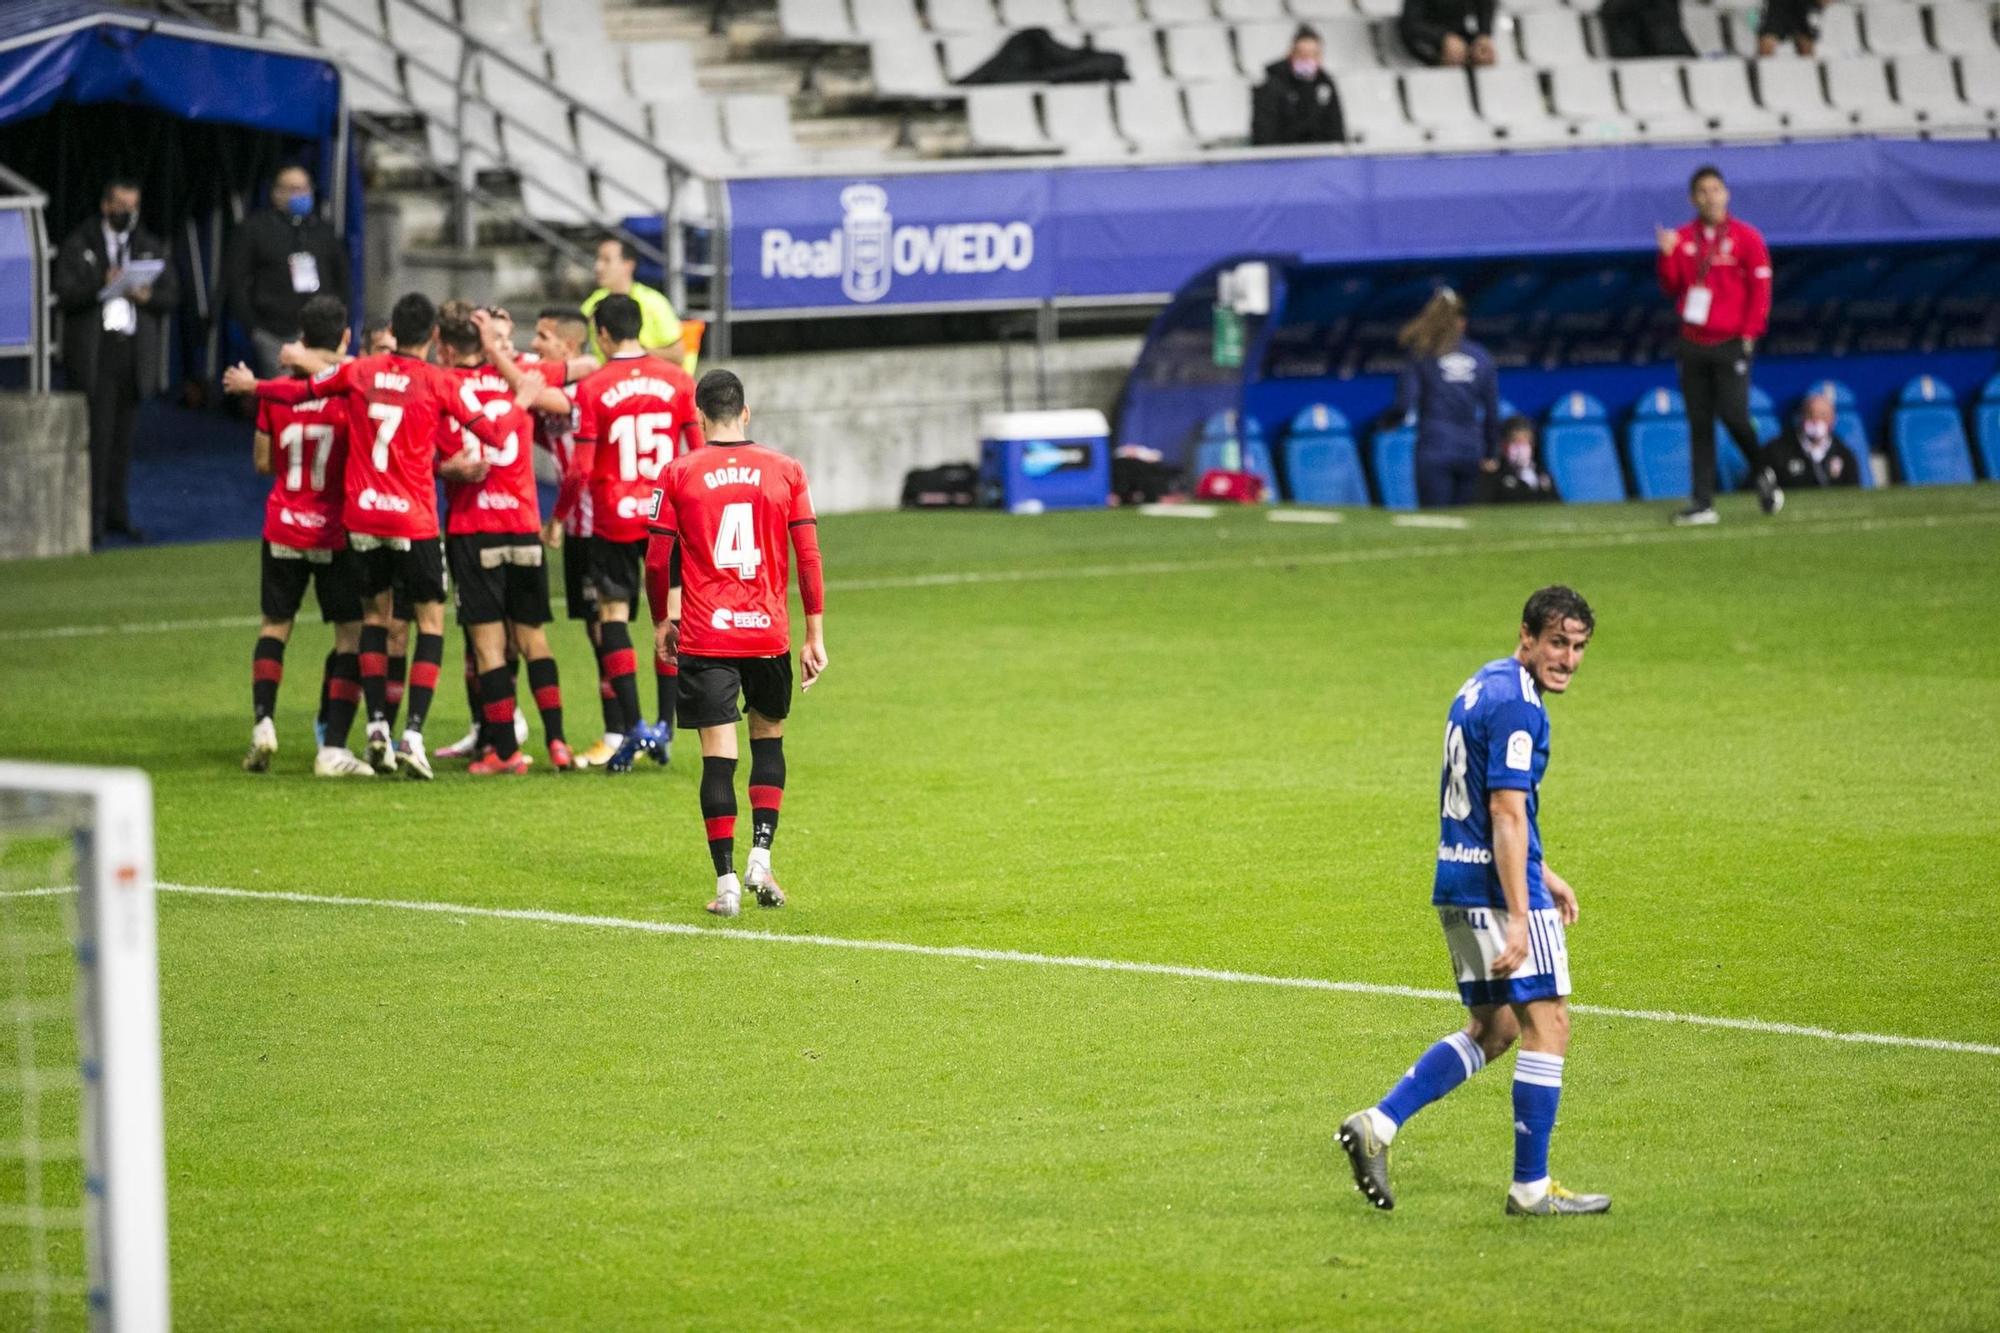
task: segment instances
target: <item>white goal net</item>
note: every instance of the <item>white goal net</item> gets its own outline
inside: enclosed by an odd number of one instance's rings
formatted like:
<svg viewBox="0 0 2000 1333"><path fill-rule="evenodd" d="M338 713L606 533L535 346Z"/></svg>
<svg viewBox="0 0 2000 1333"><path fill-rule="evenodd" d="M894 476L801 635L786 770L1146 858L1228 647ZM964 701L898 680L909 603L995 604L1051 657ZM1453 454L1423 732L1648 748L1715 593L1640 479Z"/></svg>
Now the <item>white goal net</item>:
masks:
<svg viewBox="0 0 2000 1333"><path fill-rule="evenodd" d="M0 996L5 996L0 1034L0 1329L162 1330L169 1325L151 787L142 772L0 762Z"/></svg>

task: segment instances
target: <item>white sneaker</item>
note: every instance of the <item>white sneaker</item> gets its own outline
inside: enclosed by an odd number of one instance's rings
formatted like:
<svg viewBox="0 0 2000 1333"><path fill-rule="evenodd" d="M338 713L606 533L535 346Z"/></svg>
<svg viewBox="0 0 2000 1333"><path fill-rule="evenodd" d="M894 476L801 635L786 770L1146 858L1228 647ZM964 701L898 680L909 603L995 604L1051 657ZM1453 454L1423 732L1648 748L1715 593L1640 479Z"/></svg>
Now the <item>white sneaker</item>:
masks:
<svg viewBox="0 0 2000 1333"><path fill-rule="evenodd" d="M481 743L480 729L475 725L462 737L436 752L435 757L439 759L467 759L476 757Z"/></svg>
<svg viewBox="0 0 2000 1333"><path fill-rule="evenodd" d="M397 747L397 754L406 772L413 778L420 780L432 780L433 770L425 750L422 732L407 729Z"/></svg>
<svg viewBox="0 0 2000 1333"><path fill-rule="evenodd" d="M385 775L394 772L396 767L396 757L387 721L372 721L367 724L364 760L376 773Z"/></svg>
<svg viewBox="0 0 2000 1333"><path fill-rule="evenodd" d="M346 748L334 747L322 747L317 753L314 764L314 775L320 777L352 777L371 778L376 775L372 768Z"/></svg>
<svg viewBox="0 0 2000 1333"><path fill-rule="evenodd" d="M775 879L767 857L761 859L753 854L747 866L743 879L743 886L752 893L758 905L765 908L780 908L786 905L785 895Z"/></svg>
<svg viewBox="0 0 2000 1333"><path fill-rule="evenodd" d="M272 757L278 749L278 741L273 720L267 717L256 722L253 728L252 743L242 762L243 769L247 772L259 773L268 771Z"/></svg>
<svg viewBox="0 0 2000 1333"><path fill-rule="evenodd" d="M708 913L727 918L735 918L740 912L740 882L734 873L719 877L715 899L706 905Z"/></svg>

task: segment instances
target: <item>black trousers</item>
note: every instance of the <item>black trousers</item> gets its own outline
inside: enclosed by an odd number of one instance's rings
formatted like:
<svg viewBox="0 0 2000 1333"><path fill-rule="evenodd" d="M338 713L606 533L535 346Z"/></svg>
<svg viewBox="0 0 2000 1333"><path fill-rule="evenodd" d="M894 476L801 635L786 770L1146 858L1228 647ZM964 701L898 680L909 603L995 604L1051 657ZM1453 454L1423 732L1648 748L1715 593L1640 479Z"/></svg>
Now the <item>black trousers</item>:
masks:
<svg viewBox="0 0 2000 1333"><path fill-rule="evenodd" d="M127 493L129 468L138 397L135 339L107 331L101 335L96 366L87 398L91 476L91 519L93 540L101 538L107 528L122 529L130 527Z"/></svg>
<svg viewBox="0 0 2000 1333"><path fill-rule="evenodd" d="M1682 338L1677 355L1680 381L1690 432L1692 506L1699 508L1711 505L1716 487L1716 422L1719 417L1753 467L1759 459L1759 443L1749 414L1750 354L1741 339L1714 345L1701 344Z"/></svg>
<svg viewBox="0 0 2000 1333"><path fill-rule="evenodd" d="M1477 458L1425 456L1419 453L1414 460L1419 507L1425 509L1476 504L1483 496L1485 475Z"/></svg>

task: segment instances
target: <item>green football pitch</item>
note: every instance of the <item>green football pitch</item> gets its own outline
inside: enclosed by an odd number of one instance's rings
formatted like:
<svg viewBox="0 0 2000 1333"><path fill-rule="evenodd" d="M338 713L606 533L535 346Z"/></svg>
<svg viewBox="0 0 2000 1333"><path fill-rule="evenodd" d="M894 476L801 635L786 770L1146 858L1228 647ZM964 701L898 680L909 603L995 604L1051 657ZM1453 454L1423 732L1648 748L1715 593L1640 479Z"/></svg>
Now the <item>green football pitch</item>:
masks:
<svg viewBox="0 0 2000 1333"><path fill-rule="evenodd" d="M1407 526L1378 511L1291 524L1243 510L1204 520L1137 515L866 515L827 520L830 673L794 710L777 864L792 905L714 923L690 748L663 771L351 782L310 778L310 724L326 630L303 626L290 652L275 773L244 775L258 558L248 543L0 566L0 756L144 767L155 780L174 1314L184 1328L1994 1327L2000 1223L2000 489L1803 495L1773 521L1735 502L1717 530L1671 531L1659 506L1467 512L1463 527ZM1553 1160L1559 1181L1616 1197L1607 1218L1507 1219L1510 1059L1411 1122L1393 1150L1398 1209L1378 1215L1355 1192L1331 1132L1459 1021L1430 894L1443 718L1454 691L1482 662L1509 652L1526 593L1560 580L1592 600L1599 628L1573 689L1552 704L1553 760L1541 807L1547 853L1583 899L1570 946L1578 1012ZM572 739L594 740L599 710L581 630L556 625ZM454 640L429 735L437 745L465 728Z"/></svg>

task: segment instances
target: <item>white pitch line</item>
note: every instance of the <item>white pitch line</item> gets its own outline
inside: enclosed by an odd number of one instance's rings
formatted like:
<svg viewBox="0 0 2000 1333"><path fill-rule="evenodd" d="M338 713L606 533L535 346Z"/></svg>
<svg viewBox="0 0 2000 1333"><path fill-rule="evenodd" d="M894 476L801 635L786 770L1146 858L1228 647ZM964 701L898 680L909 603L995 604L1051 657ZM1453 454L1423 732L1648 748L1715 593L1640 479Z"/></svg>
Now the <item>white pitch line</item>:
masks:
<svg viewBox="0 0 2000 1333"><path fill-rule="evenodd" d="M1202 981L1459 1003L1454 992L1409 986L1270 975L1232 970L963 946L924 945L898 941L782 933L532 909L512 909L445 903L159 883L157 889L168 893L321 906L367 908L616 930L667 936L711 938L1168 977ZM1725 1029L1838 1042L2000 1057L2000 1045L1944 1039L1845 1031L1763 1020L1573 1004L1574 1012L1595 1016Z"/></svg>
<svg viewBox="0 0 2000 1333"><path fill-rule="evenodd" d="M1425 514L1397 514L1390 519L1391 525L1404 528L1417 528L1463 530L1470 527L1470 520L1460 516Z"/></svg>
<svg viewBox="0 0 2000 1333"><path fill-rule="evenodd" d="M1809 519L1753 523L1693 533L1663 525L1658 529L1596 529L1515 539L1387 546L1235 557L952 572L827 581L830 592L858 592L1125 577L1143 577L1238 570L1294 569L1441 557L1476 556L1817 535L1985 525L2000 522L2000 508L1942 515ZM239 629L257 626L256 616L72 625L0 631L0 643L208 629ZM558 595L551 605L564 604Z"/></svg>
<svg viewBox="0 0 2000 1333"><path fill-rule="evenodd" d="M1272 509L1267 516L1269 522L1317 525L1332 525L1344 522L1346 516L1338 511L1307 509Z"/></svg>

